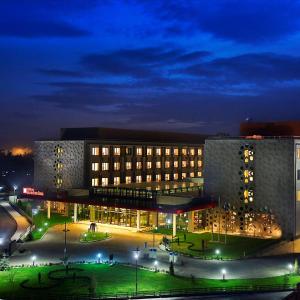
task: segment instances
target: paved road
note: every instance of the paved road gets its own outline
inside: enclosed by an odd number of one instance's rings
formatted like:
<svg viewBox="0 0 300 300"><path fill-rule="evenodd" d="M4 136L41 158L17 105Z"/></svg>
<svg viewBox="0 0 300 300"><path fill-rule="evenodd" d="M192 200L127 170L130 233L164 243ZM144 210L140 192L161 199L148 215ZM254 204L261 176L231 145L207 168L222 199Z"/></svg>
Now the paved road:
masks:
<svg viewBox="0 0 300 300"><path fill-rule="evenodd" d="M17 225L15 221L5 209L0 205L0 249L1 251L6 248L7 248L11 238L14 234L17 228Z"/></svg>
<svg viewBox="0 0 300 300"><path fill-rule="evenodd" d="M222 261L218 260L208 261L185 257L179 258L184 262L175 265L175 273L179 275L190 276L192 275L201 278L221 278L221 269L225 268L227 272L226 278L248 278L273 276L287 274L288 272L288 264L293 263L293 259L287 255L283 257L278 257L229 261ZM141 233L134 233L128 230L114 229L101 225L100 231L107 231L112 233L112 238L106 241L91 243L79 243L79 234L87 230L88 225L82 224L70 224L68 227L68 254L71 261L79 261L84 260L89 261L96 260L97 253L101 252L104 260L108 259L109 254L113 253L116 261L134 263L133 256L133 250L137 247L143 250L145 241L151 246L153 237L151 234ZM23 249L29 250L23 255L16 253L10 261L14 264L29 264L33 255L37 257L37 263L58 262L63 257L64 243L64 239L63 226L59 225L49 230L42 240L28 243L20 245ZM159 250L158 255L158 268L168 270L169 265L168 260L168 253ZM149 267L153 267L154 260L143 258L143 251L141 251L139 264ZM156 245L159 239L157 235L156 240Z"/></svg>

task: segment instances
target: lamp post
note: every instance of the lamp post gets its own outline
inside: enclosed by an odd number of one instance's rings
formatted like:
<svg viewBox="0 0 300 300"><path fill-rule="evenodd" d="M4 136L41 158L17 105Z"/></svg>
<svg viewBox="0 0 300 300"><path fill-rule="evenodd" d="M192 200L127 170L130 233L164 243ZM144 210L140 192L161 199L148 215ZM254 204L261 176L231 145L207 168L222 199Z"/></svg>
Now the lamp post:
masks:
<svg viewBox="0 0 300 300"><path fill-rule="evenodd" d="M291 264L287 264L289 265L287 266L289 271L289 275L291 275L293 269L293 265L290 263Z"/></svg>
<svg viewBox="0 0 300 300"><path fill-rule="evenodd" d="M99 264L101 261L101 253L99 253L97 254L98 262Z"/></svg>
<svg viewBox="0 0 300 300"><path fill-rule="evenodd" d="M157 230L157 228L155 225L153 228L153 249L155 246L155 230Z"/></svg>
<svg viewBox="0 0 300 300"><path fill-rule="evenodd" d="M16 192L18 188L16 185L13 185L14 194L14 198L15 204L17 202L16 199Z"/></svg>
<svg viewBox="0 0 300 300"><path fill-rule="evenodd" d="M222 269L221 271L222 275L222 280L225 280L226 278L226 269Z"/></svg>
<svg viewBox="0 0 300 300"><path fill-rule="evenodd" d="M139 253L139 249L138 246L134 252L135 265L136 271L136 285L135 290L137 296L138 290L138 279L137 275L138 269L138 263Z"/></svg>
<svg viewBox="0 0 300 300"><path fill-rule="evenodd" d="M158 268L157 270L158 262L156 259L154 262L155 272L157 272Z"/></svg>
<svg viewBox="0 0 300 300"><path fill-rule="evenodd" d="M64 231L63 229L64 235L64 255L63 260L65 265L67 265L67 259L68 261L67 252L67 233L69 230L67 228L67 224L65 221Z"/></svg>
<svg viewBox="0 0 300 300"><path fill-rule="evenodd" d="M218 259L219 254L220 256L220 251L221 250L217 249L216 248L215 253Z"/></svg>
<svg viewBox="0 0 300 300"><path fill-rule="evenodd" d="M36 257L34 254L31 258L32 262L32 266L36 265L35 264Z"/></svg>

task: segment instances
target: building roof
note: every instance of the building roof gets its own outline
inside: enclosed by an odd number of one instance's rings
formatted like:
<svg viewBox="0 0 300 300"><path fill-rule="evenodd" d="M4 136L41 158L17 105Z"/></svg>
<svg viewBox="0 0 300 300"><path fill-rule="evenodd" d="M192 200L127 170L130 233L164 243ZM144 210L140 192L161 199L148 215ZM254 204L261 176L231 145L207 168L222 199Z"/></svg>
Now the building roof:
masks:
<svg viewBox="0 0 300 300"><path fill-rule="evenodd" d="M61 140L97 140L131 142L144 142L171 143L181 143L200 144L204 144L205 139L207 135L184 133L169 132L157 131L133 130L129 129L107 128L99 127L91 127L87 128L61 128Z"/></svg>

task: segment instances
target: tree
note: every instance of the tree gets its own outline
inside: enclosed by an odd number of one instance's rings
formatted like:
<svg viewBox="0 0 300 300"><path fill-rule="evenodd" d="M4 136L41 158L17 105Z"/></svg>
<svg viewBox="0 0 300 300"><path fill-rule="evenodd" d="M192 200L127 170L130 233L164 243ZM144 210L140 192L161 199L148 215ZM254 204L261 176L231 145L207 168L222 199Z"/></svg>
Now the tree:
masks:
<svg viewBox="0 0 300 300"><path fill-rule="evenodd" d="M4 257L3 256L0 260L0 271L4 271L9 269L9 262L8 258Z"/></svg>

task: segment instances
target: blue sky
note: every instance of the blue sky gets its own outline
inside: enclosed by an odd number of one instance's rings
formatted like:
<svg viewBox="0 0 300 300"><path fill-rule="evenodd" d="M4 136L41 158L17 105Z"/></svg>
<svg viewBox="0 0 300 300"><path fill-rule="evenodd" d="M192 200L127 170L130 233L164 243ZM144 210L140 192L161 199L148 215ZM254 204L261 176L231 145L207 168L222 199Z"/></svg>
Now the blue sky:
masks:
<svg viewBox="0 0 300 300"><path fill-rule="evenodd" d="M141 1L134 0L114 1L104 0L74 1L4 0L0 2L0 103L1 107L0 130L0 147L9 147L15 145L30 145L33 139L57 136L59 127L99 126L154 129L206 133L226 132L232 134L238 134L239 123L249 116L254 120L283 120L300 119L300 2L285 0L255 0Z"/></svg>

